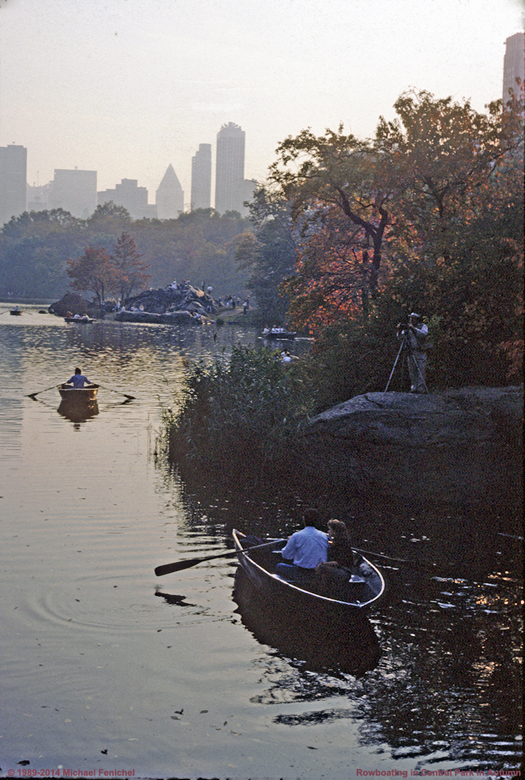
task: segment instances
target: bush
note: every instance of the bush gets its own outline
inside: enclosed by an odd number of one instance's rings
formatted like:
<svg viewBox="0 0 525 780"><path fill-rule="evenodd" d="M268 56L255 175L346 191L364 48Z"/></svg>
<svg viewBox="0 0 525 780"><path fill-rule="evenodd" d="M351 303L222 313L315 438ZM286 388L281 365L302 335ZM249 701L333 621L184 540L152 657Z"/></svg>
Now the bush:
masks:
<svg viewBox="0 0 525 780"><path fill-rule="evenodd" d="M228 361L218 358L209 366L201 362L190 364L187 372L183 398L179 410L167 410L164 417L169 459L180 466L191 465L212 469L224 469L237 472L243 478L267 466L284 469L298 456L300 449L300 431L313 406L309 384L306 380L301 365L283 364L278 352L267 349L258 351L243 347L235 347Z"/></svg>

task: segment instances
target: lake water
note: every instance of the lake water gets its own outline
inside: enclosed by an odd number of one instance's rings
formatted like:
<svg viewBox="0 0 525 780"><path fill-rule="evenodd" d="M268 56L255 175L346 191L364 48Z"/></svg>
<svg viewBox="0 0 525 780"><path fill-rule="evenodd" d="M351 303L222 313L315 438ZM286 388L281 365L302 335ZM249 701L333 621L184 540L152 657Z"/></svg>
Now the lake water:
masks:
<svg viewBox="0 0 525 780"><path fill-rule="evenodd" d="M381 506L359 515L359 506L348 507L356 517L355 544L390 557L381 559L390 586L388 596L369 614L370 635L348 636L366 662L353 668L327 651L325 662L312 663L308 653L327 638L286 636L286 626L266 625L232 599L236 561L222 557L161 579L154 576L154 567L177 559L224 552L229 542L229 531L235 523L287 534L300 514L300 500L289 495L239 499L222 485L184 484L153 456L163 408L180 385L185 360L230 350L235 343L256 343L256 334L232 327L191 329L98 322L91 325L69 324L27 305L20 317L9 316L9 306L0 304L0 483L2 672L1 683L0 774L15 777L113 776L202 778L354 778L372 770L399 776L472 769L486 774L520 766L521 553L519 519L510 513L472 516L407 508L391 513ZM78 364L92 381L100 382L98 415L77 423L59 414L56 384L68 378Z"/></svg>

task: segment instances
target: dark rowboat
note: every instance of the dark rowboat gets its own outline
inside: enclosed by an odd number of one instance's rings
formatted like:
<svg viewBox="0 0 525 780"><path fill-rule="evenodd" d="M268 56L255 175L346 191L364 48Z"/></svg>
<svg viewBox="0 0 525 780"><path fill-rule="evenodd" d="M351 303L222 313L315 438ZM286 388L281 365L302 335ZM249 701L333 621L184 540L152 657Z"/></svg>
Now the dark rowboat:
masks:
<svg viewBox="0 0 525 780"><path fill-rule="evenodd" d="M22 314L22 311L19 309L12 309L14 310L10 310L10 315L14 316L18 316Z"/></svg>
<svg viewBox="0 0 525 780"><path fill-rule="evenodd" d="M65 384L57 386L63 402L65 402L76 405L89 405L95 403L99 386L95 384L80 388L74 388Z"/></svg>
<svg viewBox="0 0 525 780"><path fill-rule="evenodd" d="M276 340L281 340L286 339L288 340L295 339L296 332L282 330L270 329L264 329L262 334L265 339Z"/></svg>
<svg viewBox="0 0 525 780"><path fill-rule="evenodd" d="M382 574L372 563L362 556L359 556L353 569L348 572L348 578L332 586L322 585L320 580L315 577L307 583L292 583L283 579L275 573L275 565L283 559L279 553L287 541L282 539L254 545L247 536L234 529L232 535L240 565L256 590L274 602L281 602L289 608L305 609L325 615L329 613L335 616L345 616L356 615L380 599L384 593L386 585Z"/></svg>

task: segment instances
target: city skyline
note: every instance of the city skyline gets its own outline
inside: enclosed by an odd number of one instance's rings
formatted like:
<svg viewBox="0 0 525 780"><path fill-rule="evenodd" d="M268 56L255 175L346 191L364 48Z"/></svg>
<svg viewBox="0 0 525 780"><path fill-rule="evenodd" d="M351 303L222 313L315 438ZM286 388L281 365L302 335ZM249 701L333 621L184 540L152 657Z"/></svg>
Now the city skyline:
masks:
<svg viewBox="0 0 525 780"><path fill-rule="evenodd" d="M522 29L521 4L513 0L429 0L424 5L417 0L330 0L321 6L310 0L274 0L262 4L230 0L220 5L201 0L148 0L94 0L71 11L71 0L47 0L44 5L24 0L8 0L0 4L0 147L14 143L28 148L28 181L30 185L50 182L55 169L79 168L99 171L99 190L108 190L124 179L135 179L153 194L169 163L173 165L186 196L185 209L190 205L192 156L200 143L212 143L218 128L231 120L246 130L246 179L264 180L279 142L309 126L318 134L343 122L346 130L363 138L373 135L380 114L392 119L394 102L401 93L413 87L460 100L469 98L476 109L501 96L505 39Z"/></svg>

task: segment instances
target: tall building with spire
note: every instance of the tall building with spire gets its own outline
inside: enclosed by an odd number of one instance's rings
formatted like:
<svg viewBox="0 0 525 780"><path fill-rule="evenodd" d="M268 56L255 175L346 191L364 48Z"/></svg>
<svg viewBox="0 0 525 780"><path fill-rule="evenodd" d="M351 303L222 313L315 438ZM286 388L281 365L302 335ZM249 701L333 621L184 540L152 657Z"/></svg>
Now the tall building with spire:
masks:
<svg viewBox="0 0 525 780"><path fill-rule="evenodd" d="M222 126L217 136L215 196L215 209L222 214L228 211L233 210L243 212L244 187L245 132L236 124L230 122Z"/></svg>
<svg viewBox="0 0 525 780"><path fill-rule="evenodd" d="M211 161L211 144L199 144L199 149L192 158L191 197L191 210L200 209L209 209L211 205L211 174L212 170Z"/></svg>
<svg viewBox="0 0 525 780"><path fill-rule="evenodd" d="M0 147L0 227L14 216L18 216L26 210L27 164L27 149L22 146L13 144L6 147Z"/></svg>
<svg viewBox="0 0 525 780"><path fill-rule="evenodd" d="M156 197L157 219L176 219L184 210L184 194L179 180L171 163L167 169L161 182L156 192Z"/></svg>
<svg viewBox="0 0 525 780"><path fill-rule="evenodd" d="M504 57L503 76L503 100L505 104L509 99L509 89L512 89L517 94L519 88L516 82L517 78L521 79L522 85L524 80L525 64L525 34L521 32L513 35L506 39L506 48Z"/></svg>

